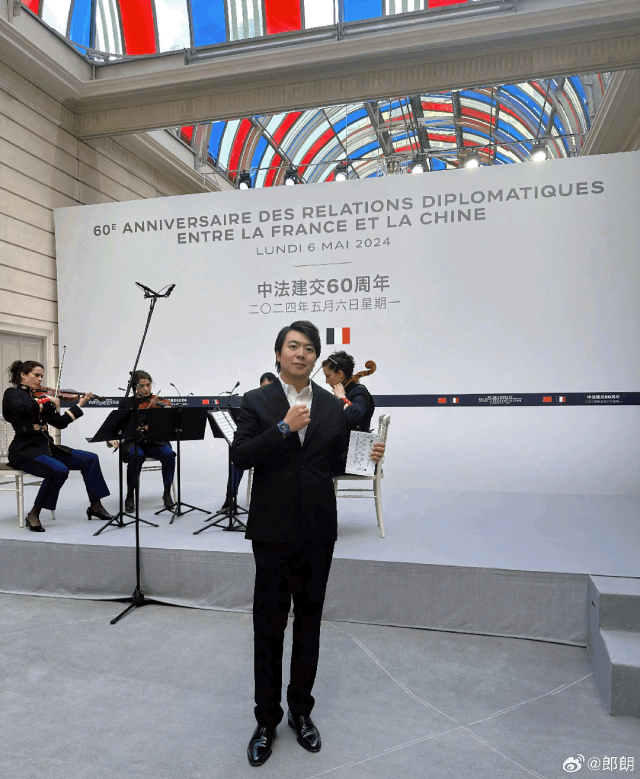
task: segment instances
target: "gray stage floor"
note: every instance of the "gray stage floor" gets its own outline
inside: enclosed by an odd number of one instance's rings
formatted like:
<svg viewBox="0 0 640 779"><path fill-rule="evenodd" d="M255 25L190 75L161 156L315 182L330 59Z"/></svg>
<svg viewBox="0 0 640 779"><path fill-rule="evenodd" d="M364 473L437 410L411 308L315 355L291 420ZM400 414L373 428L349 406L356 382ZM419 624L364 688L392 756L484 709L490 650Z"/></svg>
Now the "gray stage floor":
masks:
<svg viewBox="0 0 640 779"><path fill-rule="evenodd" d="M640 521L640 497L632 496L579 495L413 490L402 493L383 492L386 538L380 539L372 500L340 499L339 504L339 536L335 556L341 558L561 573L572 573L640 577ZM108 529L96 538L92 534L100 525L86 520L87 497L80 478L71 478L62 490L55 523L43 511L44 534L35 534L18 527L13 494L0 492L0 539L18 539L36 542L133 546L134 529ZM159 508L159 484L147 477L142 485L141 516L160 523L159 529L142 526L141 542L144 547L232 552L251 552L243 533L230 533L214 528L194 537L193 531L202 526L203 513L195 512L168 525L168 514L153 518L153 512ZM183 487L183 500L207 509L218 509L224 498L202 483L186 483ZM29 507L35 495L35 488L27 488L25 499ZM114 496L103 501L109 510L117 510Z"/></svg>
<svg viewBox="0 0 640 779"><path fill-rule="evenodd" d="M323 736L323 751L313 756L297 745L293 732L281 723L271 759L259 769L249 767L244 751L254 726L252 711L252 616L148 604L112 627L108 621L121 610L120 604L0 594L0 778L5 779L233 779L252 776L283 779L388 779L394 777L412 779L549 779L566 776L562 766L569 757L633 759L636 772L640 769L640 721L609 717L598 695L586 649L539 642L324 621L314 716Z"/></svg>

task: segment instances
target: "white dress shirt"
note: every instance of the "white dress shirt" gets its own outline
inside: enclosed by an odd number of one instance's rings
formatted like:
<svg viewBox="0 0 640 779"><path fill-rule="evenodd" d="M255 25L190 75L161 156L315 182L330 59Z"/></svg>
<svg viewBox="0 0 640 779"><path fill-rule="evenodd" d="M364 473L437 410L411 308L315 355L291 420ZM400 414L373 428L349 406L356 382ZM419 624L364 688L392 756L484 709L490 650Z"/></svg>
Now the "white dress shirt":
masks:
<svg viewBox="0 0 640 779"><path fill-rule="evenodd" d="M313 390L310 382L299 394L293 385L288 385L279 377L280 382L285 393L290 407L299 404L306 404L310 414L313 397ZM298 431L301 445L304 443L306 432L308 425Z"/></svg>

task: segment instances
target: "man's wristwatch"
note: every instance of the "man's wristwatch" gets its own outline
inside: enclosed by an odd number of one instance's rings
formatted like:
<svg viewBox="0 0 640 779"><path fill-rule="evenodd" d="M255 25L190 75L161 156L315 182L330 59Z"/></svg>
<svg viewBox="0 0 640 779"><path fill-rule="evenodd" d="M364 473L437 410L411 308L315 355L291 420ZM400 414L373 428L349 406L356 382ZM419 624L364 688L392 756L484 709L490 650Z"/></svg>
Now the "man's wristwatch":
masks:
<svg viewBox="0 0 640 779"><path fill-rule="evenodd" d="M288 437L291 435L290 425L283 420L279 422L277 426L280 432L284 435Z"/></svg>

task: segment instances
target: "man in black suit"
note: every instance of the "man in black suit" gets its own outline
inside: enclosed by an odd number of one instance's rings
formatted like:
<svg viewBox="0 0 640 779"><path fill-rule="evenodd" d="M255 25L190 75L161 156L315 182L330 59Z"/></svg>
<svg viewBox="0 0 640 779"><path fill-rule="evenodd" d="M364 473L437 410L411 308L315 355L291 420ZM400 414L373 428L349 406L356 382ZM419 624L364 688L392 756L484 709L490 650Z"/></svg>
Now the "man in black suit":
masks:
<svg viewBox="0 0 640 779"><path fill-rule="evenodd" d="M283 638L292 596L294 615L290 681L287 689L288 723L296 731L298 743L310 752L320 751L321 737L310 716L314 703L312 691L317 669L322 610L337 531L337 510L331 474L344 472L348 441L342 402L308 379L321 352L318 329L308 321L297 321L281 330L274 345L279 380L244 395L232 449L233 464L244 470L254 467L254 478L246 536L252 543L256 567L253 616L254 632L255 717L258 724L249 742L248 758L251 765L261 765L269 758L276 729L284 714L281 704ZM384 451L384 444L376 444L371 458L379 462Z"/></svg>

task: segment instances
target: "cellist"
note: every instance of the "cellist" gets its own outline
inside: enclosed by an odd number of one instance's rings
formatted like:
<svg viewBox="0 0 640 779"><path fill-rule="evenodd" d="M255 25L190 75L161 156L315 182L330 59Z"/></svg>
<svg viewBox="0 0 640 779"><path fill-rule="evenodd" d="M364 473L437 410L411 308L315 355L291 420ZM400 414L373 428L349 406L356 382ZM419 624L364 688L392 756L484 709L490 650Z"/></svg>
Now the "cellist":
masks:
<svg viewBox="0 0 640 779"><path fill-rule="evenodd" d="M148 439L144 425L140 425L134 437L123 442L123 461L127 463L127 493L125 503L125 510L130 513L134 510L135 489L142 466L148 456L160 461L162 469L162 476L164 488L162 498L165 508L172 510L174 505L171 493L175 470L175 463L176 455L169 442L155 442ZM143 409L169 407L171 401L152 395L152 388L153 381L149 373L138 369L133 376L133 384L136 390L135 397L124 398L120 401L119 408L124 409L132 409L134 402L138 404L138 408ZM109 441L110 445L117 449L119 441Z"/></svg>
<svg viewBox="0 0 640 779"><path fill-rule="evenodd" d="M353 357L343 351L334 353L322 362L322 368L325 375L326 383L330 385L335 396L343 401L345 417L348 432L354 430L358 431L369 432L371 422L375 409L375 403L367 388L354 377L355 362ZM372 370L363 372L364 376L375 371L375 363Z"/></svg>

